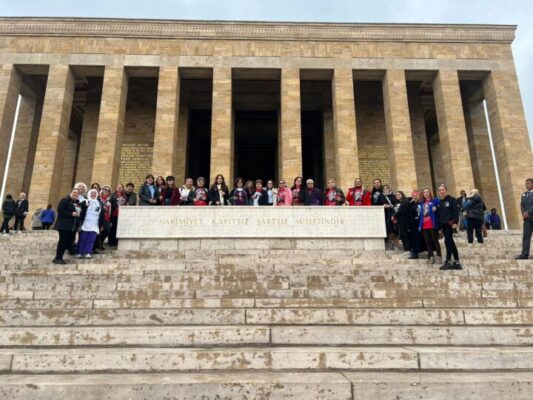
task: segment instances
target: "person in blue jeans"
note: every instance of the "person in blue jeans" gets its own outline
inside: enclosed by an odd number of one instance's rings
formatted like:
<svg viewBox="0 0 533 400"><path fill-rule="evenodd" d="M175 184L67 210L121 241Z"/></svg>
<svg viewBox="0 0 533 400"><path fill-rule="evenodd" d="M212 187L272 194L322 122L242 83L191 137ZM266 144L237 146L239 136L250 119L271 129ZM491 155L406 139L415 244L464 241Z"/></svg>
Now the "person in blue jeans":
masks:
<svg viewBox="0 0 533 400"><path fill-rule="evenodd" d="M47 208L41 212L40 218L42 225L43 230L49 230L52 224L54 223L55 219L55 212L53 209L51 204L48 204Z"/></svg>

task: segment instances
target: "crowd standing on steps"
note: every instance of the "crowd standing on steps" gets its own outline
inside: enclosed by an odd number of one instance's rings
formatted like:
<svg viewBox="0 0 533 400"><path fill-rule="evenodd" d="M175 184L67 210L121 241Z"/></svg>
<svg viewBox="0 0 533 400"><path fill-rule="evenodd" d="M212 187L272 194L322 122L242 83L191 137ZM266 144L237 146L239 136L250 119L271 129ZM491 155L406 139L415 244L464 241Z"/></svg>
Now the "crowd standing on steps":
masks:
<svg viewBox="0 0 533 400"><path fill-rule="evenodd" d="M302 176L295 177L290 188L285 179L279 179L277 188L273 180L246 180L241 177L236 178L229 188L223 175L217 175L209 187L204 177L186 178L181 186L176 184L174 176L165 177L148 174L137 194L134 183L119 184L112 190L110 186L92 183L89 191L85 183L77 183L71 192L59 202L56 213L51 204L35 213L40 230L48 230L52 227L60 233L54 263L64 264L63 258L65 251L80 258L89 258L108 247L118 246L117 229L120 218L120 208L131 206L215 206L260 207L325 206L382 207L386 230L385 246L389 250L403 250L409 259L418 259L423 252L431 264L442 263L440 270L462 270L459 252L455 242L458 231L467 231L467 244L474 245L474 235L479 246L485 242L486 229L498 230L502 229L502 221L495 207L488 211L478 190L473 188L468 191L462 190L458 198L450 194L445 184L439 184L436 197L430 188L415 189L408 195L401 191L394 192L390 186L377 179L373 180L371 189L366 189L361 178L355 178L353 186L344 191L330 178L324 191L317 187L313 179L304 180ZM14 231L20 233L25 230L24 222L30 208L26 193L21 192L16 201L11 194L6 195L2 207L3 219L0 232L4 237ZM515 259L528 259L533 231L533 178L526 179L526 190L520 198L523 221L523 240L521 253ZM439 238L444 239L446 254L443 260ZM11 229L11 222L14 218L15 222Z"/></svg>

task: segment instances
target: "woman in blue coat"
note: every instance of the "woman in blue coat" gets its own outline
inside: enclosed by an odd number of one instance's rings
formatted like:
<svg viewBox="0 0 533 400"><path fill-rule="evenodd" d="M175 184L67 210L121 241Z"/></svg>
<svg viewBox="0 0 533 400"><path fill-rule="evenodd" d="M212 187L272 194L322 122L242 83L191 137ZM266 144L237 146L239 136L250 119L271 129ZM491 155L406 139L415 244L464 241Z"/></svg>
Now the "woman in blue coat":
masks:
<svg viewBox="0 0 533 400"><path fill-rule="evenodd" d="M438 215L437 211L439 206L439 199L434 197L429 187L422 190L422 200L419 205L420 213L419 230L421 231L428 250L428 258L433 265L437 262L436 257L433 256L435 251L440 259L439 263L442 259L442 255L438 235L439 228Z"/></svg>

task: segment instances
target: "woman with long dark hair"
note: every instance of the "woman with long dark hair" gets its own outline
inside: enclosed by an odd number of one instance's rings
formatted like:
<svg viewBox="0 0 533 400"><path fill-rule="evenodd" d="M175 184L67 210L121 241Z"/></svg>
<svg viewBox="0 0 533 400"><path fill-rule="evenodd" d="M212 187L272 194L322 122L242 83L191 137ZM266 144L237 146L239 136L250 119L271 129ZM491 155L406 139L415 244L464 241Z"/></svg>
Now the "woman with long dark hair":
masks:
<svg viewBox="0 0 533 400"><path fill-rule="evenodd" d="M225 182L224 175L218 174L215 178L213 183L209 189L208 195L209 199L209 204L212 205L224 206L230 204L228 203L229 195L229 189Z"/></svg>
<svg viewBox="0 0 533 400"><path fill-rule="evenodd" d="M438 232L439 227L437 210L439 205L439 200L433 197L432 191L428 188L424 188L422 192L422 200L419 205L420 209L420 219L419 228L421 231L428 250L428 258L431 262L433 264L437 262L433 252L436 252L438 257L442 258L441 248L439 243Z"/></svg>
<svg viewBox="0 0 533 400"><path fill-rule="evenodd" d="M292 195L292 205L297 206L303 205L305 204L306 196L306 189L304 186L303 181L303 177L299 176L294 179L293 185L291 189Z"/></svg>

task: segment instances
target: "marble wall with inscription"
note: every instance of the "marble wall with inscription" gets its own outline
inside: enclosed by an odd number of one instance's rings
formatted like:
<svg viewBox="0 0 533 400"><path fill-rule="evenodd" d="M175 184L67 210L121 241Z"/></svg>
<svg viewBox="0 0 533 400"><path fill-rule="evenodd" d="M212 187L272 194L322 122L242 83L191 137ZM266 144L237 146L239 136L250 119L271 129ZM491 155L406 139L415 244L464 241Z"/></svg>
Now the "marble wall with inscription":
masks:
<svg viewBox="0 0 533 400"><path fill-rule="evenodd" d="M211 207L139 207L122 207L118 227L118 237L123 238L159 238L163 239L180 238L378 238L385 237L385 223L383 207Z"/></svg>

